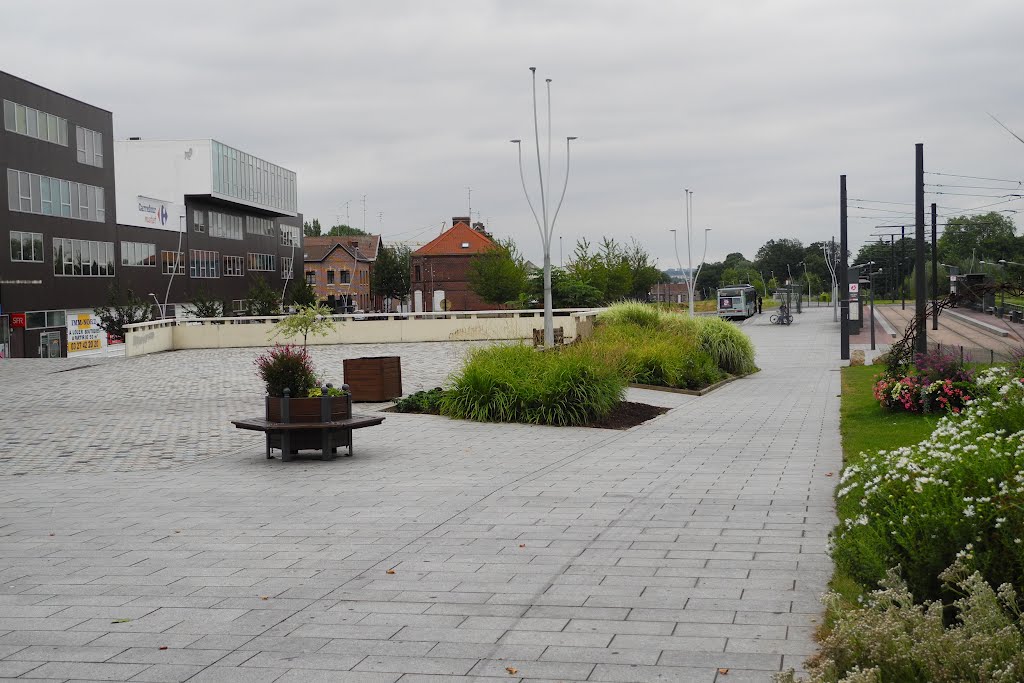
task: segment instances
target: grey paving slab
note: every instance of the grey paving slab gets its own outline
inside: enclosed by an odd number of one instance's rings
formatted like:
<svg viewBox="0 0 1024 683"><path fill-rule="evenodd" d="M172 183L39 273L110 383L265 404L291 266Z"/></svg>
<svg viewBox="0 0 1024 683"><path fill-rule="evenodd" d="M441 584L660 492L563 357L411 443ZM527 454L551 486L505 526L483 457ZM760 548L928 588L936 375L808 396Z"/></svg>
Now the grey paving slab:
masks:
<svg viewBox="0 0 1024 683"><path fill-rule="evenodd" d="M831 495L839 466L837 333L829 311L810 310L785 329L755 318L742 326L756 344L761 372L702 397L630 389L629 398L667 406L670 412L628 432L455 422L441 417L387 414L384 426L357 432L355 458L266 460L259 439L230 428L228 419L260 412L259 387L251 365L258 349L189 351L116 361L0 362L0 402L23 407L0 415L0 429L10 436L0 449L0 668L33 678L162 681L427 681L482 680L713 681L719 666L731 667L742 680L764 680L813 651L812 632L822 612L817 600L831 572L825 543L834 519ZM340 383L342 359L364 355L401 355L406 391L437 386L474 343L314 347L313 356L325 377Z"/></svg>

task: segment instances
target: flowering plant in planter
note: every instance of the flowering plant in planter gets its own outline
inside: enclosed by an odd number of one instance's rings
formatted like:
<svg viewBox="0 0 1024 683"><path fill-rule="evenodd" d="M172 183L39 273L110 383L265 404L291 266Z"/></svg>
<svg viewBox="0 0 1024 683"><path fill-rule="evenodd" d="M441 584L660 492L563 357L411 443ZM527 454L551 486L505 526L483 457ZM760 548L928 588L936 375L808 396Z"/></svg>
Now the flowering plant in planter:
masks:
<svg viewBox="0 0 1024 683"><path fill-rule="evenodd" d="M257 358L255 362L261 378L265 382L267 394L272 397L283 397L285 389L289 390L290 396L294 398L307 397L312 389L318 386L318 382L312 362L306 349L292 345L276 345Z"/></svg>

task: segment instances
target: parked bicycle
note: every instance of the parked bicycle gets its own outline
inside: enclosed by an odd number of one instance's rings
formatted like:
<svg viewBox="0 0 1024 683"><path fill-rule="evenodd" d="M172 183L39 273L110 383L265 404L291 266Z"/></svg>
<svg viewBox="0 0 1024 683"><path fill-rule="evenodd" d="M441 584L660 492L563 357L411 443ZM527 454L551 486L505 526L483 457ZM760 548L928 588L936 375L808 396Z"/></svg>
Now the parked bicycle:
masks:
<svg viewBox="0 0 1024 683"><path fill-rule="evenodd" d="M770 321L771 324L780 324L788 325L792 323L793 319L788 306L784 305L780 306L778 313L771 316Z"/></svg>

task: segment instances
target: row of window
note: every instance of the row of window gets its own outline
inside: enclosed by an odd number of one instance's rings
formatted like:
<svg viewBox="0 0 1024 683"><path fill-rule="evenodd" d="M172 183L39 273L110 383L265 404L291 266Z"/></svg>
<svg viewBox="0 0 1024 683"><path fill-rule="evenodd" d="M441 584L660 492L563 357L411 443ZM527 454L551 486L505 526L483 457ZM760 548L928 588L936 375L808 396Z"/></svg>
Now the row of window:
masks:
<svg viewBox="0 0 1024 683"><path fill-rule="evenodd" d="M77 160L80 163L102 168L103 166L103 149L102 134L98 132L76 125Z"/></svg>
<svg viewBox="0 0 1024 683"><path fill-rule="evenodd" d="M217 237L238 240L243 240L242 216L225 214L213 211L209 211L209 235L212 237Z"/></svg>
<svg viewBox="0 0 1024 683"><path fill-rule="evenodd" d="M105 222L105 197L103 188L85 184L12 169L8 169L7 174L9 205L11 211L69 218L98 222Z"/></svg>
<svg viewBox="0 0 1024 683"><path fill-rule="evenodd" d="M214 192L291 212L296 210L297 202L295 173L213 140L212 147L212 176Z"/></svg>
<svg viewBox="0 0 1024 683"><path fill-rule="evenodd" d="M43 247L43 238L41 233L37 233L18 231L10 231L10 257L12 261L39 262L44 262Z"/></svg>
<svg viewBox="0 0 1024 683"><path fill-rule="evenodd" d="M271 272L275 270L275 255L270 254L248 253L248 269L251 271L256 271Z"/></svg>
<svg viewBox="0 0 1024 683"><path fill-rule="evenodd" d="M122 266L156 266L156 248L154 244L146 243L129 242L121 241L121 260Z"/></svg>
<svg viewBox="0 0 1024 683"><path fill-rule="evenodd" d="M114 277L114 244L110 242L61 238L53 238L53 262L55 275L74 276Z"/></svg>
<svg viewBox="0 0 1024 683"><path fill-rule="evenodd" d="M59 275L114 276L114 244L107 242L60 238L53 238L54 274ZM10 231L10 253L12 261L44 262L42 233ZM157 263L155 244L121 241L121 265L131 267L155 267ZM190 276L194 278L216 278L221 276L219 251L189 250ZM163 274L185 274L183 252L161 251L160 261ZM275 255L248 253L249 271L274 272ZM245 257L225 255L223 259L223 277L243 276L245 272ZM281 277L290 277L293 261L292 257L281 257Z"/></svg>
<svg viewBox="0 0 1024 683"><path fill-rule="evenodd" d="M251 216L246 216L246 233L274 237L274 226L273 221L263 218L259 218Z"/></svg>
<svg viewBox="0 0 1024 683"><path fill-rule="evenodd" d="M4 125L6 130L67 147L68 141L67 137L68 133L67 119L9 101L4 99L3 103L4 115Z"/></svg>
<svg viewBox="0 0 1024 683"><path fill-rule="evenodd" d="M347 270L338 270L338 282L341 284L352 284L351 272ZM335 270L325 270L326 274L326 285L335 284ZM316 284L316 271L306 271L306 281L311 285ZM361 271L359 280L361 283L366 281L366 273Z"/></svg>
<svg viewBox="0 0 1024 683"><path fill-rule="evenodd" d="M298 226L281 225L280 244L284 246L298 246L300 241L299 230Z"/></svg>

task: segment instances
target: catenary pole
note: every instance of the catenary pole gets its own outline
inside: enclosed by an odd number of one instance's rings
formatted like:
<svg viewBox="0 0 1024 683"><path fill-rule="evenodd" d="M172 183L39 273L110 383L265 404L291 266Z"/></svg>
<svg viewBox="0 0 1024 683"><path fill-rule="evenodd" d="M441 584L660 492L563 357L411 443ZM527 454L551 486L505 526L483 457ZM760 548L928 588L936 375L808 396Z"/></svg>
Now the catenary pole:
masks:
<svg viewBox="0 0 1024 683"><path fill-rule="evenodd" d="M932 254L932 297L933 301L932 330L938 330L938 308L937 304L938 296L938 281L937 230L937 207L936 203L931 203L931 232Z"/></svg>
<svg viewBox="0 0 1024 683"><path fill-rule="evenodd" d="M850 356L849 327L849 276L847 218L847 178L844 173L840 178L840 258L839 262L840 274L840 294L841 298L840 311L841 355L841 360L849 360Z"/></svg>
<svg viewBox="0 0 1024 683"><path fill-rule="evenodd" d="M923 354L927 352L927 327L926 306L927 296L925 250L925 209L923 143L916 143L915 148L915 277L915 317L917 328L916 344L917 352Z"/></svg>

